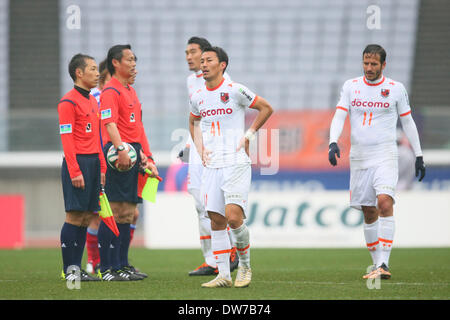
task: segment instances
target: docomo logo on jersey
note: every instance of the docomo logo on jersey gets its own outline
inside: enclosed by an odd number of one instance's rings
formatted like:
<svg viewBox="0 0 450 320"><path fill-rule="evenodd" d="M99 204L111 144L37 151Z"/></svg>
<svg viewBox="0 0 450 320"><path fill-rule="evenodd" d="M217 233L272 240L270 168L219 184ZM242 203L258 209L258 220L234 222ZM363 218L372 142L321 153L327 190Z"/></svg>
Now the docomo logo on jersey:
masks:
<svg viewBox="0 0 450 320"><path fill-rule="evenodd" d="M367 107L372 108L370 107L377 108L388 108L390 107L390 103L388 102L382 102L376 101L378 102L368 101L363 101L355 99L351 102L352 107L353 106L360 107Z"/></svg>
<svg viewBox="0 0 450 320"><path fill-rule="evenodd" d="M222 115L230 114L234 111L230 108L225 108L227 109L222 108L219 108L215 109L201 110L200 113L201 117L205 118L206 117L220 115Z"/></svg>

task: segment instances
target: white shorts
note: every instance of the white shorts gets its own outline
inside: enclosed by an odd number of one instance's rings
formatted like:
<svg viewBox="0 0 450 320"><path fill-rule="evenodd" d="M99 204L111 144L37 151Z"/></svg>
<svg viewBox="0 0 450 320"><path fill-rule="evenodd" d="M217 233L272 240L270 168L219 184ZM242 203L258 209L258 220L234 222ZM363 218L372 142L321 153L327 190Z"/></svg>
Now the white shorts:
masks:
<svg viewBox="0 0 450 320"><path fill-rule="evenodd" d="M395 204L395 190L398 180L398 160L387 160L377 165L369 168L361 169L350 169L350 206L358 210L362 210L361 206L377 206L377 196L381 194L386 194L392 197Z"/></svg>
<svg viewBox="0 0 450 320"><path fill-rule="evenodd" d="M202 198L206 211L210 211L218 213L225 216L225 206L228 204L238 204L243 210L245 219L247 210L248 200L248 194L250 189L251 179L251 164L242 164L244 165L239 165L221 168L203 168L202 181L202 186L201 190Z"/></svg>

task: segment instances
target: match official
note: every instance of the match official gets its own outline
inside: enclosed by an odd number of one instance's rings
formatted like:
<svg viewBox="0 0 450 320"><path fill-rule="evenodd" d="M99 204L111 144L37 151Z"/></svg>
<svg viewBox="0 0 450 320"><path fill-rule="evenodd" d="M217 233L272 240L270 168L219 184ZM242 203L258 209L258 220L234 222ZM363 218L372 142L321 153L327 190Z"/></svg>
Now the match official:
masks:
<svg viewBox="0 0 450 320"><path fill-rule="evenodd" d="M58 105L59 123L60 133L64 155L61 174L66 217L60 236L63 265L62 278L67 280L98 281L98 278L91 276L81 268L81 264L86 238L87 227L94 216L94 211L99 211L99 193L101 186L105 181L106 164L100 144L98 109L96 99L90 94L90 90L98 85L99 74L96 62L92 57L82 54L76 54L69 63L69 73L74 82L74 88L64 95Z"/></svg>
<svg viewBox="0 0 450 320"><path fill-rule="evenodd" d="M117 168L121 171L108 167L106 175L107 179L105 190L120 233L119 238L115 237L105 224L101 223L98 232L98 237L100 257L100 270L99 274L101 279L110 281L117 280L141 280L147 276L138 272L128 263L128 251L130 243L130 224L132 223L137 204L142 203L142 199L138 196L138 176L140 167L148 168L153 172L154 176L158 175L158 171L154 163L143 125L141 104L134 89L128 82L136 73L136 59L130 45L115 45L109 49L107 57L107 68L112 77L110 81L106 83L100 97L102 128L102 135L105 155L113 144L118 152ZM124 142L131 144L137 152L137 160L135 165L131 166L131 159L123 146Z"/></svg>

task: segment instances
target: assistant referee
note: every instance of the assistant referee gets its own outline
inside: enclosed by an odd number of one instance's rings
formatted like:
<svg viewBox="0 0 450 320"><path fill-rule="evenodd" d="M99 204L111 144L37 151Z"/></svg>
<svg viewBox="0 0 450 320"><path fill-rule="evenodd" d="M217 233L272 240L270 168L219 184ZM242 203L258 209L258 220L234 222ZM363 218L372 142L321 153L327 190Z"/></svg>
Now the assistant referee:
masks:
<svg viewBox="0 0 450 320"><path fill-rule="evenodd" d="M61 231L61 245L63 265L62 278L67 280L98 281L99 279L90 275L80 268L86 239L86 231L95 211L99 211L99 193L101 184L105 185L106 162L102 152L100 141L100 120L98 114L98 108L96 100L90 93L91 89L97 86L99 78L98 68L94 59L88 55L76 54L69 63L69 73L74 82L74 88L64 95L58 104L59 124L59 129L64 155L62 166L61 175L66 215L65 222Z"/></svg>

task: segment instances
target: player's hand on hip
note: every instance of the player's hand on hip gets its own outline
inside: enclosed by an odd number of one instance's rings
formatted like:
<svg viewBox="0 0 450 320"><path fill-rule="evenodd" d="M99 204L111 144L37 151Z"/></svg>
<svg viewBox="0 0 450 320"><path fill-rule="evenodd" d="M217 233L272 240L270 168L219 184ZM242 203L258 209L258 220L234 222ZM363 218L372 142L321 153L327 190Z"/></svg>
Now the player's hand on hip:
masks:
<svg viewBox="0 0 450 320"><path fill-rule="evenodd" d="M335 166L337 165L337 161L336 156L336 154L339 159L340 157L340 150L338 146L337 147L337 143L334 142L329 145L329 151L328 155L329 161L331 165Z"/></svg>
<svg viewBox="0 0 450 320"><path fill-rule="evenodd" d="M72 183L72 184L75 188L79 188L83 189L85 188L85 184L84 179L82 174L80 175L75 177L71 179Z"/></svg>
<svg viewBox="0 0 450 320"><path fill-rule="evenodd" d="M236 150L238 152L241 148L245 147L246 143L248 140L244 137L243 136L240 140L239 144Z"/></svg>
<svg viewBox="0 0 450 320"><path fill-rule="evenodd" d="M249 138L248 140L245 136L243 137L242 137L236 150L237 153L241 148L244 148L245 151L248 156L249 156Z"/></svg>
<svg viewBox="0 0 450 320"><path fill-rule="evenodd" d="M425 176L425 171L426 173L425 166L422 155L418 157L416 157L415 168L415 176L418 177L420 172L419 182L420 181L422 181Z"/></svg>
<svg viewBox="0 0 450 320"><path fill-rule="evenodd" d="M128 170L131 166L131 159L129 156L127 151L125 150L123 151L119 151L118 153L117 168L121 170Z"/></svg>

